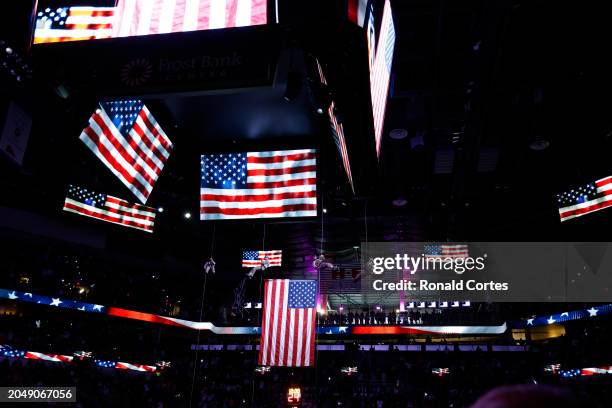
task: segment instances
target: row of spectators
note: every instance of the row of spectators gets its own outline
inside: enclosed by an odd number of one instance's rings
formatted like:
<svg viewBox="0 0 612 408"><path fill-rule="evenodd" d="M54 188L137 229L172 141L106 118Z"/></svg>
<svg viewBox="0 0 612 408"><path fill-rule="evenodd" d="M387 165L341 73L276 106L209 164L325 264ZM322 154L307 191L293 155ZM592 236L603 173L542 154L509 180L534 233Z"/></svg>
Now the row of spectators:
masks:
<svg viewBox="0 0 612 408"><path fill-rule="evenodd" d="M0 373L4 386L30 385L47 386L77 386L77 406L90 407L125 406L177 407L193 405L203 407L285 407L288 387L300 387L304 407L468 407L480 396L494 387L511 384L552 384L571 391L581 402L581 406L605 407L612 396L612 376L584 377L565 379L546 372L542 368L547 361L544 354L518 353L487 355L476 353L451 354L411 353L349 353L319 352L316 368L271 368L270 372L257 373L257 355L247 352L211 352L178 361L160 374L140 373L94 367L89 364L78 361L68 365L8 358L0 359ZM357 368L350 375L342 370L347 367ZM449 374L439 375L440 369L444 369Z"/></svg>
<svg viewBox="0 0 612 408"><path fill-rule="evenodd" d="M318 320L318 324L323 325L432 325L453 324L458 325L481 324L497 324L501 322L495 312L489 309L488 305L478 305L484 308L467 308L455 309L451 308L435 309L408 310L402 312L392 310L386 313L382 308L370 310L342 311L327 313L319 315Z"/></svg>

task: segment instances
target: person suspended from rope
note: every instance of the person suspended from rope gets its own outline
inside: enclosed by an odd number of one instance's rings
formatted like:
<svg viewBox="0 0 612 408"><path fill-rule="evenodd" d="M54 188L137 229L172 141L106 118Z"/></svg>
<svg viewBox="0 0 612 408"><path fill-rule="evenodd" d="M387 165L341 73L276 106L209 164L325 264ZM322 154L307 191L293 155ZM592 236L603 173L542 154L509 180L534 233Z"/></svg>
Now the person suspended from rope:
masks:
<svg viewBox="0 0 612 408"><path fill-rule="evenodd" d="M325 257L322 253L319 257L314 259L313 266L314 268L322 270L334 270L334 271L339 269L339 267L328 261L326 261Z"/></svg>
<svg viewBox="0 0 612 408"><path fill-rule="evenodd" d="M215 266L216 264L212 257L204 263L204 270L206 274L210 273L215 274Z"/></svg>
<svg viewBox="0 0 612 408"><path fill-rule="evenodd" d="M268 256L265 256L261 261L260 265L252 267L246 276L250 279L254 276L257 271L264 271L270 267L270 261Z"/></svg>
<svg viewBox="0 0 612 408"><path fill-rule="evenodd" d="M247 278L245 275L241 280L237 288L234 289L234 302L232 308L233 312L242 315L243 313L243 307L245 296L246 284Z"/></svg>

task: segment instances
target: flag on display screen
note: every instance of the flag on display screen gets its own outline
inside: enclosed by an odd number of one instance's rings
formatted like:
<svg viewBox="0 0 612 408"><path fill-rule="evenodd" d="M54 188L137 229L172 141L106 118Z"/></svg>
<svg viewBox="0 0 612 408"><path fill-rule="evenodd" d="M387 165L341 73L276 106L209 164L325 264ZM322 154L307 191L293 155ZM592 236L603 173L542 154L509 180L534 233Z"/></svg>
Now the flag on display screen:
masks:
<svg viewBox="0 0 612 408"><path fill-rule="evenodd" d="M370 83L372 102L374 126L377 156L380 156L380 148L388 93L395 41L395 32L391 8L390 1L386 0L384 7L380 33L377 44L373 67L370 72Z"/></svg>
<svg viewBox="0 0 612 408"><path fill-rule="evenodd" d="M153 232L155 216L155 209L150 207L137 204L130 203L124 200L105 194L93 192L86 189L71 185L65 200L63 210L74 213L102 220L108 222L149 232Z"/></svg>
<svg viewBox="0 0 612 408"><path fill-rule="evenodd" d="M560 218L562 222L567 220L585 215L612 206L612 176L610 176L558 195L557 196L558 201Z"/></svg>
<svg viewBox="0 0 612 408"><path fill-rule="evenodd" d="M115 15L115 7L63 7L59 8L53 7L49 8L41 9L37 13L34 37L34 43L40 43L59 42L105 38L110 38L112 34L113 23Z"/></svg>
<svg viewBox="0 0 612 408"><path fill-rule="evenodd" d="M249 250L243 252L242 267L256 267L262 265L262 261L267 259L269 262L269 267L277 266L281 266L282 260L282 250L257 251L253 251Z"/></svg>
<svg viewBox="0 0 612 408"><path fill-rule="evenodd" d="M267 20L267 0L116 0L106 0L107 7L100 7L100 1L90 1L91 6L67 7L38 7L34 36L34 43L48 43L155 34L237 27L266 24Z"/></svg>
<svg viewBox="0 0 612 408"><path fill-rule="evenodd" d="M466 244L432 244L428 245L424 245L424 256L430 258L464 258L469 256L468 247Z"/></svg>
<svg viewBox="0 0 612 408"><path fill-rule="evenodd" d="M117 100L100 103L100 108L89 118L89 126L83 130L79 139L111 170L142 203L145 204L174 146L151 113L141 100Z"/></svg>
<svg viewBox="0 0 612 408"><path fill-rule="evenodd" d="M258 364L264 366L279 366L298 367L314 365L316 310L317 283L313 280L299 280L277 279L265 281L264 299L260 346Z"/></svg>
<svg viewBox="0 0 612 408"><path fill-rule="evenodd" d="M201 166L200 220L296 217L317 216L316 181L316 151L312 149L275 151L201 155Z"/></svg>
<svg viewBox="0 0 612 408"><path fill-rule="evenodd" d="M29 351L27 351L23 357L27 359L42 360L56 362L71 363L74 357L67 355L51 354Z"/></svg>
<svg viewBox="0 0 612 408"><path fill-rule="evenodd" d="M351 169L344 131L343 125L338 120L336 113L336 109L335 102L332 100L328 109L328 115L335 143L341 158L345 172L352 190L354 194L354 188ZM320 64L318 60L316 60L318 71L320 76L320 80L322 84L327 86L327 81Z"/></svg>
<svg viewBox="0 0 612 408"><path fill-rule="evenodd" d="M118 0L117 5L117 19L113 29L113 37L119 37L164 33L225 28L266 24L267 18L267 0Z"/></svg>

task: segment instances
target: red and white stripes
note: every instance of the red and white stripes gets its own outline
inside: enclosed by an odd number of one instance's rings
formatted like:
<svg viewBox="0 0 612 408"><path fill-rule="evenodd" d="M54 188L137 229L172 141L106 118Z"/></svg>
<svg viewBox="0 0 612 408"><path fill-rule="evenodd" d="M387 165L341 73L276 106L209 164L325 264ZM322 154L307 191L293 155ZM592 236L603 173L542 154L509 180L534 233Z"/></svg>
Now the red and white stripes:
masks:
<svg viewBox="0 0 612 408"><path fill-rule="evenodd" d="M28 359L41 360L56 362L68 363L72 362L74 357L69 355L49 354L42 353L30 351L26 351L24 358Z"/></svg>
<svg viewBox="0 0 612 408"><path fill-rule="evenodd" d="M113 37L120 37L214 29L267 24L267 0L119 0L116 9L116 18L113 28Z"/></svg>
<svg viewBox="0 0 612 408"><path fill-rule="evenodd" d="M288 304L289 294L289 279L284 279L266 280L265 287L261 340L260 344L259 365L268 366L284 366L297 367L314 365L314 342L316 318L316 311L315 307L307 308L289 308Z"/></svg>

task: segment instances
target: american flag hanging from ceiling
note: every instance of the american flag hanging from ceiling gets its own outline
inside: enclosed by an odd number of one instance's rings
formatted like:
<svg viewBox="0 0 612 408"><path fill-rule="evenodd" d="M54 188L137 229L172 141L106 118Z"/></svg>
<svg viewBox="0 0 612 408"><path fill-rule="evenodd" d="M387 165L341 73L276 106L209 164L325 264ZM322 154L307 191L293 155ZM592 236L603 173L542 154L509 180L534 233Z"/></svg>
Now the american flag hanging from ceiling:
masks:
<svg viewBox="0 0 612 408"><path fill-rule="evenodd" d="M314 361L316 322L316 306L317 282L313 280L302 280L274 279L276 280L265 280L263 313L261 329L261 337L258 364L264 366L278 366L297 367L314 366Z"/></svg>
<svg viewBox="0 0 612 408"><path fill-rule="evenodd" d="M100 103L100 108L89 118L89 126L83 130L79 139L107 166L143 204L146 202L173 148L173 144L142 101L131 100L116 100Z"/></svg>
<svg viewBox="0 0 612 408"><path fill-rule="evenodd" d="M35 352L31 351L27 351L23 357L27 359L42 360L54 362L70 363L74 360L74 356L66 355L54 354Z"/></svg>
<svg viewBox="0 0 612 408"><path fill-rule="evenodd" d="M317 216L316 175L316 153L314 149L304 149L300 150L291 150L201 155L200 220L263 218L304 217Z"/></svg>
<svg viewBox="0 0 612 408"><path fill-rule="evenodd" d="M588 214L612 206L612 176L610 176L557 195L557 199L559 208L559 213L561 222Z"/></svg>
<svg viewBox="0 0 612 408"><path fill-rule="evenodd" d="M380 151L383 128L392 66L395 42L395 31L390 1L386 0L385 2L379 36L376 45L376 53L371 66L370 75L370 84L372 103L374 128L376 145L377 156L380 156ZM374 47L373 40L369 46ZM370 53L373 53L373 49L370 49Z"/></svg>

